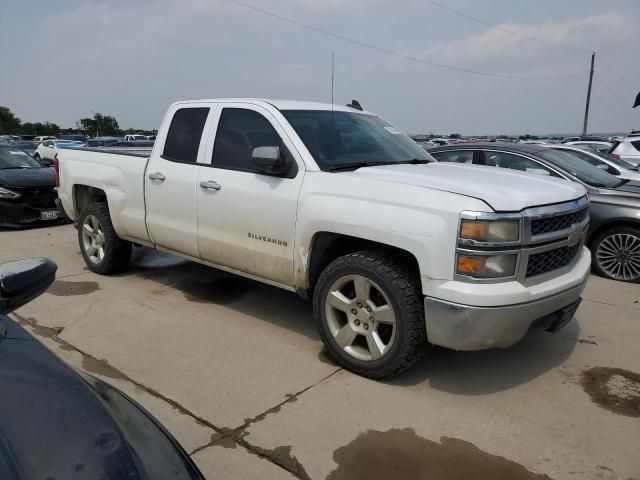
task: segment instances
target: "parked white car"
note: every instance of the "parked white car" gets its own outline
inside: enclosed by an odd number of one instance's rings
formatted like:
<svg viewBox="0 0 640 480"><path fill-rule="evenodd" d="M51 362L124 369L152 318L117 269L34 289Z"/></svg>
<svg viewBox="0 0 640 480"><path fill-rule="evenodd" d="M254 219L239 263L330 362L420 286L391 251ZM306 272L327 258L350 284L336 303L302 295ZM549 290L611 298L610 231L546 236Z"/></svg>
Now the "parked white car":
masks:
<svg viewBox="0 0 640 480"><path fill-rule="evenodd" d="M592 150L596 152L605 154L609 152L614 145L610 142L598 141L581 141L577 141L567 142L563 145L572 145L576 146L585 147Z"/></svg>
<svg viewBox="0 0 640 480"><path fill-rule="evenodd" d="M82 142L56 139L48 139L39 144L34 155L36 159L48 164L52 164L56 154L57 154L61 146L75 146L82 145Z"/></svg>
<svg viewBox="0 0 640 480"><path fill-rule="evenodd" d="M561 144L552 146L554 150L560 150L567 151L587 162L611 174L627 180L640 181L640 171L638 171L638 167L625 160L619 159L611 155L604 153L597 153L588 147L577 144Z"/></svg>
<svg viewBox="0 0 640 480"><path fill-rule="evenodd" d="M37 143L40 143L46 140L54 140L58 139L54 136L38 136L34 138L33 141Z"/></svg>
<svg viewBox="0 0 640 480"><path fill-rule="evenodd" d="M144 135L140 134L130 134L124 136L124 141L128 141L126 142L133 141L144 140L148 140L148 137Z"/></svg>
<svg viewBox="0 0 640 480"><path fill-rule="evenodd" d="M615 157L625 160L637 166L640 166L640 137L636 135L632 135L622 140L611 153Z"/></svg>
<svg viewBox="0 0 640 480"><path fill-rule="evenodd" d="M59 198L66 214L77 223L80 250L90 270L104 275L126 269L134 244L149 246L313 298L315 322L330 355L339 364L361 375L377 378L394 375L414 364L431 343L463 351L513 346L533 327L555 331L568 323L576 310L590 271L591 255L583 245L588 222L588 200L584 186L560 179L486 167L439 163L401 131L374 114L354 108L310 102L245 99L218 99L174 103L166 113L150 157L81 150L63 150L58 153Z"/></svg>

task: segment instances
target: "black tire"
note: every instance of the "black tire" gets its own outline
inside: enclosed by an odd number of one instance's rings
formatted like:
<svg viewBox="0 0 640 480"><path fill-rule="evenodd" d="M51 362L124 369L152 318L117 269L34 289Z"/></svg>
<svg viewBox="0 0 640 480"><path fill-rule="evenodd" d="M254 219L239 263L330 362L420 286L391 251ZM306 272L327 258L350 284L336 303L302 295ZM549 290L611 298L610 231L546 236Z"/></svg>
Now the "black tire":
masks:
<svg viewBox="0 0 640 480"><path fill-rule="evenodd" d="M328 265L321 274L314 289L313 304L315 322L328 353L337 364L359 375L374 379L394 376L414 365L428 349L424 312L423 297L419 287L419 280L417 274L403 262L391 255L377 251L361 251L338 258ZM388 350L381 358L364 360L356 358L349 354L335 340L327 320L326 300L332 286L343 278L351 275L361 276L372 282L386 295L395 315L395 337Z"/></svg>
<svg viewBox="0 0 640 480"><path fill-rule="evenodd" d="M81 214L78 220L78 239L81 253L89 269L96 273L105 275L122 272L126 269L130 260L132 250L132 246L131 242L120 239L117 235L113 227L110 217L108 206L106 202L91 203ZM83 238L83 226L88 216L92 215L98 219L104 235L104 257L98 262L91 260L85 249Z"/></svg>
<svg viewBox="0 0 640 480"><path fill-rule="evenodd" d="M592 268L594 272L603 277L613 280L622 281L632 283L640 283L640 271L638 267L640 260L640 228L632 226L621 226L612 228L602 232L595 238L591 244L592 260ZM633 245L628 243L627 253L633 260L632 268L627 267L626 270L619 270L616 275L616 270L608 266L603 255L607 253L605 248L607 244L616 238L635 238Z"/></svg>

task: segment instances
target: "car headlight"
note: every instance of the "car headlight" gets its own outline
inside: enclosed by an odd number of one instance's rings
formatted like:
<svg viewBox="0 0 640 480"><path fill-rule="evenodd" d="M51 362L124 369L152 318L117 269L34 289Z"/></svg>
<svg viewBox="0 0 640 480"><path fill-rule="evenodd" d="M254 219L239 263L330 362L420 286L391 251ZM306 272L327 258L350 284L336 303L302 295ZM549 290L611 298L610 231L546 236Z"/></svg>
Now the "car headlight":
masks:
<svg viewBox="0 0 640 480"><path fill-rule="evenodd" d="M517 262L517 254L486 255L475 255L459 254L457 258L457 266L456 270L458 274L480 278L490 278L509 277L514 276Z"/></svg>
<svg viewBox="0 0 640 480"><path fill-rule="evenodd" d="M16 199L20 197L21 197L21 193L15 192L11 190L0 187L0 198L3 199Z"/></svg>
<svg viewBox="0 0 640 480"><path fill-rule="evenodd" d="M469 239L481 242L515 242L519 241L520 233L520 221L516 219L514 220L477 220L461 219L459 236L463 239Z"/></svg>

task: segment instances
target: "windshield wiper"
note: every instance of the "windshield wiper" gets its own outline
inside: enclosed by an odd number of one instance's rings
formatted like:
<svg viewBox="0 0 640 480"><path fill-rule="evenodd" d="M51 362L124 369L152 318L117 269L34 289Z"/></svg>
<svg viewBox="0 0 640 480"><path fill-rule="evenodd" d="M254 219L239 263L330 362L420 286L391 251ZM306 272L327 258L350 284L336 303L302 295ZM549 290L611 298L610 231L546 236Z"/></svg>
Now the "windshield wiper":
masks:
<svg viewBox="0 0 640 480"><path fill-rule="evenodd" d="M331 166L326 169L332 172L336 171L347 170L354 170L359 168L375 166L389 165L412 164L423 164L430 163L430 160L424 159L413 158L413 159L404 160L400 161L390 161L372 162L362 161Z"/></svg>
<svg viewBox="0 0 640 480"><path fill-rule="evenodd" d="M386 165L391 165L399 162L387 162L389 161L381 162L371 162L362 161L358 162L348 163L337 165L327 167L327 170L332 172L336 171L347 170L354 170L360 168L366 167Z"/></svg>

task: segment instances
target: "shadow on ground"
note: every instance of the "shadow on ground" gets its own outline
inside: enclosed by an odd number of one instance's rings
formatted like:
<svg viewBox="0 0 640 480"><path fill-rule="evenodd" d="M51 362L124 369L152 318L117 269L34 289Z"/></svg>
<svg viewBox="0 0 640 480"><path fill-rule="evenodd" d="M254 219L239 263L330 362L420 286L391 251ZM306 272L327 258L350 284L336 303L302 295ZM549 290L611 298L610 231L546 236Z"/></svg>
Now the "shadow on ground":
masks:
<svg viewBox="0 0 640 480"><path fill-rule="evenodd" d="M431 388L459 395L483 395L510 389L530 381L550 370L563 364L573 351L579 339L579 322L575 319L558 333L532 332L512 348L470 352L460 352L433 346L419 363L402 375L383 382L397 386L415 386L428 382ZM293 293L149 249L136 249L131 265L125 276L134 275L162 283L168 287L181 291L187 301L220 304L262 321L269 322L316 340L320 341L313 322L311 305ZM322 351L313 361L330 361Z"/></svg>

